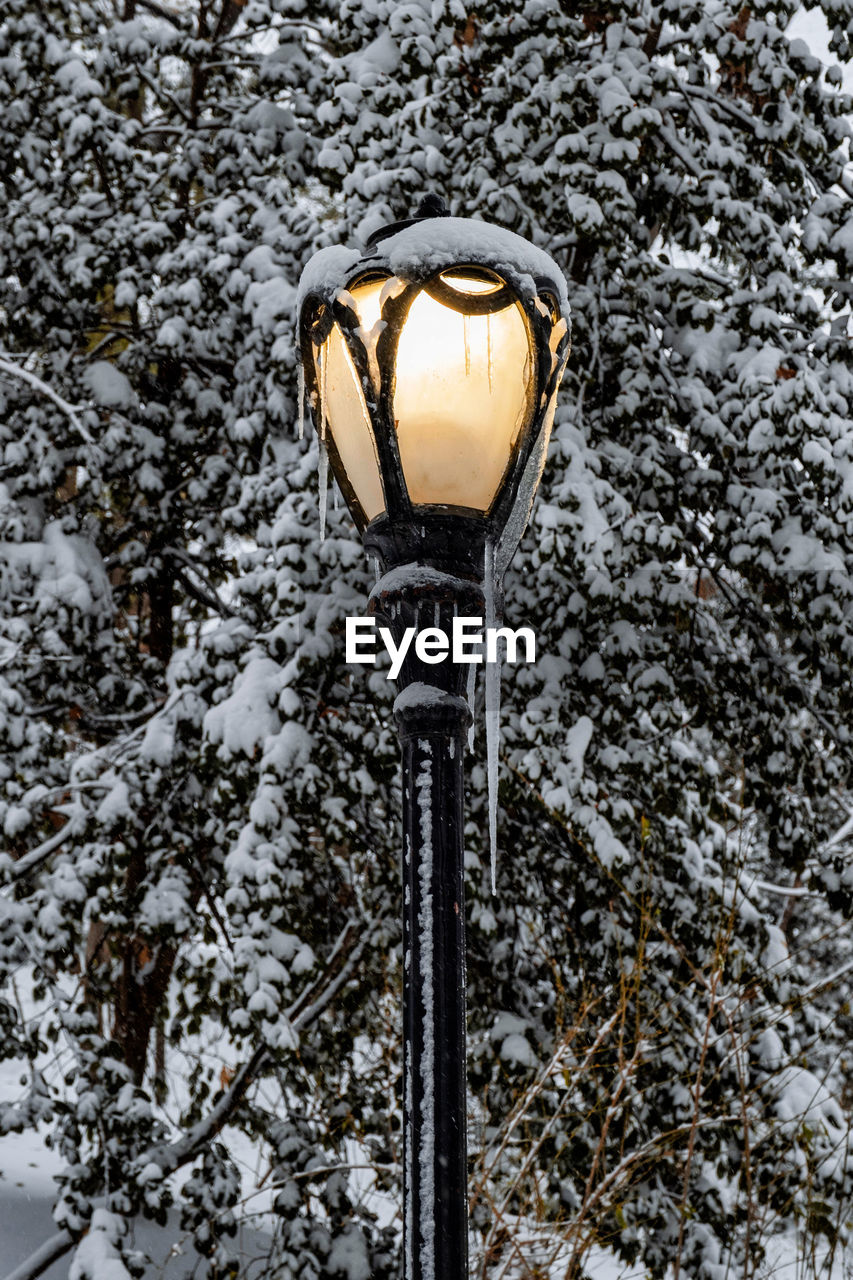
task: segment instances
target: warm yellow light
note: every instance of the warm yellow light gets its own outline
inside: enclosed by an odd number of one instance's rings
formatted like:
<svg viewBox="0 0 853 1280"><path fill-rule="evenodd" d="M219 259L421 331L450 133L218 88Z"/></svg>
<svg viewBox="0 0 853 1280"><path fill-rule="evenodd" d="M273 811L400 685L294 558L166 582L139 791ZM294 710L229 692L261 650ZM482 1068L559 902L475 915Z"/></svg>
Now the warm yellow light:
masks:
<svg viewBox="0 0 853 1280"><path fill-rule="evenodd" d="M321 349L318 379L327 427L331 433L345 473L367 517L370 521L386 509L379 465L363 393L351 356L338 326L334 325L326 342ZM361 308L379 315L379 296L384 280L352 290L362 318L365 314ZM369 363L374 364L375 355Z"/></svg>
<svg viewBox="0 0 853 1280"><path fill-rule="evenodd" d="M396 354L393 410L401 464L411 503L456 506L485 512L490 508L508 466L517 437L532 413L532 355L527 323L517 302L487 314L468 314L466 303L474 310L504 287L500 281L455 271L442 274L441 285L454 291L460 309L432 298L425 289L417 295L404 322ZM323 346L318 367L318 382L325 407L324 417L344 470L369 521L386 510L380 471L363 392L344 338L336 324ZM384 327L381 315L383 297L404 287L393 276L350 286L348 293L361 323L357 335L365 349L375 394L380 386L375 344Z"/></svg>
<svg viewBox="0 0 853 1280"><path fill-rule="evenodd" d="M530 413L531 356L527 325L520 307L515 303L487 315L464 314L421 292L412 305L402 331L397 352L394 409L401 461L411 501L416 504L446 504L484 511L490 507L508 465L515 440ZM501 285L455 273L443 279L459 291L462 306L465 294L481 296L497 290Z"/></svg>

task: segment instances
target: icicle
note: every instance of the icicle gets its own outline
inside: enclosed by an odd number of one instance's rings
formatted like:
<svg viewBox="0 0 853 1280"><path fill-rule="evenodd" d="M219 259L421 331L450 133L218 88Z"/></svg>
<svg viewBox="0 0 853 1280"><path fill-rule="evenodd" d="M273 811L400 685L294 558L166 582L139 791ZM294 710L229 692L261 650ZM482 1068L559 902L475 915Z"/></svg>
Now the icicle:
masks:
<svg viewBox="0 0 853 1280"><path fill-rule="evenodd" d="M487 759L490 853L492 893L496 894L496 855L497 851L496 832L498 768L498 753L500 729L500 656L496 649L494 662L485 662L485 716ZM490 628L495 627L495 602L496 590L494 556L494 545L489 538L485 548L484 587L487 636Z"/></svg>
<svg viewBox="0 0 853 1280"><path fill-rule="evenodd" d="M433 626L436 628L440 628L441 616L441 607L440 602L436 601L434 604L434 609Z"/></svg>
<svg viewBox="0 0 853 1280"><path fill-rule="evenodd" d="M464 348L465 366L465 373L466 377L470 375L471 368L470 351L470 317L464 313L463 318Z"/></svg>
<svg viewBox="0 0 853 1280"><path fill-rule="evenodd" d="M490 313L486 313L487 339L487 358L488 384L490 395L492 391L492 379L493 375L492 356L491 331L491 318Z"/></svg>
<svg viewBox="0 0 853 1280"><path fill-rule="evenodd" d="M305 378L303 365L300 359L298 366L297 385L297 435L300 442L304 437L304 412L305 390Z"/></svg>
<svg viewBox="0 0 853 1280"><path fill-rule="evenodd" d="M328 465L328 455L324 438L319 440L319 464L318 469L320 540L324 542L325 536L327 505Z"/></svg>
<svg viewBox="0 0 853 1280"><path fill-rule="evenodd" d="M380 564L378 557L372 557L375 577L375 582L378 583L380 579L381 575L381 571Z"/></svg>
<svg viewBox="0 0 853 1280"><path fill-rule="evenodd" d="M475 728L475 702L476 680L476 664L470 663L467 677L466 696L468 705L471 716L471 720L468 731L468 750L473 751Z"/></svg>
<svg viewBox="0 0 853 1280"><path fill-rule="evenodd" d="M326 348L325 344L319 349L317 358L319 387L319 438L324 442L326 431Z"/></svg>

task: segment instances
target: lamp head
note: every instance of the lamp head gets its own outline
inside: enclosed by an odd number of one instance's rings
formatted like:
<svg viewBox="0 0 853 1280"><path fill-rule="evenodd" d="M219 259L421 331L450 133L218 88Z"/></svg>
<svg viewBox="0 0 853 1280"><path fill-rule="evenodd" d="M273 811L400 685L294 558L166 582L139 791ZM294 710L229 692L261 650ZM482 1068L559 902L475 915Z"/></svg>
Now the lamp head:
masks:
<svg viewBox="0 0 853 1280"><path fill-rule="evenodd" d="M339 246L319 251L304 269L299 292L300 345L315 426L328 452L333 472L368 549L388 568L413 562L481 580L486 542L493 546L495 571L501 578L526 525L545 458L558 386L570 350L566 281L549 256L517 235L481 221L450 217L438 197L427 196L414 219L374 232L363 254Z"/></svg>

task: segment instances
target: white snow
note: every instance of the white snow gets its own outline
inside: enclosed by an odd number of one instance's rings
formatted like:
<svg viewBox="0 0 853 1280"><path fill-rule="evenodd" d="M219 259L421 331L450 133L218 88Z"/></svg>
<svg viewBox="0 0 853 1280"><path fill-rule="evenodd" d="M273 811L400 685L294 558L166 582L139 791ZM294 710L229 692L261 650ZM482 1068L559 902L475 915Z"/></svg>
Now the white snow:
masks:
<svg viewBox="0 0 853 1280"><path fill-rule="evenodd" d="M567 209L572 220L585 233L593 232L605 222L605 214L597 200L581 193L570 193L567 200Z"/></svg>
<svg viewBox="0 0 853 1280"><path fill-rule="evenodd" d="M0 542L0 573L30 573L37 579L36 597L45 608L55 603L68 604L83 613L112 611L111 588L102 559L93 543L83 535L66 533L59 520L45 522L41 541Z"/></svg>
<svg viewBox="0 0 853 1280"><path fill-rule="evenodd" d="M564 274L549 255L523 238L503 228L474 219L451 217L440 217L419 221L381 242L377 247L378 254L387 259L390 270L402 279L416 279L460 263L489 266L499 273L506 268L531 277L545 277L555 285L563 314L568 317L568 295Z"/></svg>
<svg viewBox="0 0 853 1280"><path fill-rule="evenodd" d="M462 585L459 580L439 570L412 562L397 567L383 574L371 591L371 599L378 598L380 594L401 591L410 591L434 587L442 589L456 585Z"/></svg>
<svg viewBox="0 0 853 1280"><path fill-rule="evenodd" d="M69 1272L69 1280L133 1280L121 1259L117 1245L121 1232L121 1219L101 1207L94 1211L89 1232L84 1236L77 1248Z"/></svg>
<svg viewBox="0 0 853 1280"><path fill-rule="evenodd" d="M292 973L300 974L305 973L315 966L316 962L316 958L313 950L306 942L299 949L294 957L291 966Z"/></svg>
<svg viewBox="0 0 853 1280"><path fill-rule="evenodd" d="M147 925L153 928L169 928L173 935L187 932L191 925L188 913L188 889L185 879L179 874L165 873L158 881L147 888L140 907L140 912Z"/></svg>
<svg viewBox="0 0 853 1280"><path fill-rule="evenodd" d="M822 62L825 68L831 68L838 65L835 56L829 49L830 33L827 16L820 7L804 7L799 9L786 29L786 34L792 42L804 43L808 51ZM839 68L841 75L841 86L844 92L853 95L853 61L848 61Z"/></svg>
<svg viewBox="0 0 853 1280"><path fill-rule="evenodd" d="M95 817L98 822L108 828L124 818L132 819L132 812L129 799L129 790L127 782L121 778L117 778L96 811Z"/></svg>
<svg viewBox="0 0 853 1280"><path fill-rule="evenodd" d="M593 723L589 716L583 715L577 721L567 734L564 752L565 761L571 773L577 778L582 777L585 754L591 740L593 731Z"/></svg>
<svg viewBox="0 0 853 1280"><path fill-rule="evenodd" d="M390 76L397 70L401 57L399 49L388 29L383 29L379 35L362 49L353 52L340 59L341 64L345 66L352 78L362 84L372 85L377 75Z"/></svg>
<svg viewBox="0 0 853 1280"><path fill-rule="evenodd" d="M419 933L421 1001L423 1008L423 1041L420 1068L422 1089L419 1140L420 1210L419 1229L421 1252L421 1267L423 1280L443 1280L435 1275L435 1154L434 1146L435 1082L434 1004L432 983L434 953L432 899L433 850L432 843L432 784L430 763L432 755L432 745L428 739L418 739L418 748L425 758L423 767L415 780L419 814L420 840L420 859L418 869L421 892L421 906L417 924Z"/></svg>
<svg viewBox="0 0 853 1280"><path fill-rule="evenodd" d="M764 1067L771 1071L777 1070L782 1064L785 1058L785 1051L781 1040L777 1032L771 1027L767 1027L758 1038L756 1046L756 1053L759 1060Z"/></svg>
<svg viewBox="0 0 853 1280"><path fill-rule="evenodd" d="M485 663L485 714L489 823L491 886L492 893L496 894L497 820L498 759L500 729L500 658L497 654L496 661ZM484 587L486 622L487 629L495 627L495 603L496 585L493 543L490 539L486 541L484 576Z"/></svg>
<svg viewBox="0 0 853 1280"><path fill-rule="evenodd" d="M549 255L523 238L503 228L476 219L441 217L419 221L380 242L371 255L386 258L391 273L404 280L417 279L460 263L492 267L497 271L509 269L529 279L532 289L534 277L544 277L554 285L564 318L568 321L569 309L566 281L560 269ZM297 309L300 313L305 300L310 293L331 294L345 286L350 275L361 260L359 251L340 245L322 248L308 261L301 275L297 293Z"/></svg>
<svg viewBox="0 0 853 1280"><path fill-rule="evenodd" d="M292 315L294 292L292 285L279 276L275 278L253 281L246 290L243 305L244 312L250 315L253 327L268 336L276 336L280 331L282 321L288 319Z"/></svg>
<svg viewBox="0 0 853 1280"><path fill-rule="evenodd" d="M139 751L139 757L161 766L167 766L173 758L175 741L175 725L173 719L159 714L148 721Z"/></svg>
<svg viewBox="0 0 853 1280"><path fill-rule="evenodd" d="M357 1228L352 1227L345 1230L334 1239L326 1264L327 1270L332 1273L341 1273L346 1280L370 1280L371 1269L364 1237Z"/></svg>
<svg viewBox="0 0 853 1280"><path fill-rule="evenodd" d="M526 1038L518 1033L513 1033L505 1038L500 1048L500 1056L502 1060L515 1065L531 1068L537 1065L538 1060Z"/></svg>
<svg viewBox="0 0 853 1280"><path fill-rule="evenodd" d="M109 361L96 361L85 370L84 379L96 403L105 407L125 408L134 404L136 397L129 379Z"/></svg>
<svg viewBox="0 0 853 1280"><path fill-rule="evenodd" d="M393 706L394 714L414 707L444 705L454 705L461 702L456 696L434 686L422 682L414 681L397 695Z"/></svg>
<svg viewBox="0 0 853 1280"><path fill-rule="evenodd" d="M204 718L204 731L209 741L220 744L218 755L223 758L242 752L251 757L259 746L280 729L280 720L275 708L282 680L282 670L278 663L267 657L258 655L251 658L235 680L233 691L230 696L208 710Z"/></svg>
<svg viewBox="0 0 853 1280"><path fill-rule="evenodd" d="M512 1064L527 1067L535 1067L538 1061L529 1042L524 1034L527 1028L526 1021L508 1012L504 1011L498 1015L490 1032L490 1038L493 1043L499 1044L499 1055L502 1060Z"/></svg>
<svg viewBox="0 0 853 1280"><path fill-rule="evenodd" d="M104 91L102 85L91 77L89 70L80 59L72 58L59 64L54 74L56 83L60 89L82 99L102 96Z"/></svg>
<svg viewBox="0 0 853 1280"><path fill-rule="evenodd" d="M845 1118L837 1101L813 1072L803 1067L788 1064L773 1081L773 1092L775 1096L775 1111L782 1121L793 1124L797 1128L807 1123L830 1126L837 1131L836 1135L839 1139L846 1129Z"/></svg>
<svg viewBox="0 0 853 1280"><path fill-rule="evenodd" d="M332 292L344 284L345 280L359 261L360 255L358 251L342 245L333 245L321 249L310 258L301 275L297 292L297 312L301 312L306 297L313 292L323 293Z"/></svg>

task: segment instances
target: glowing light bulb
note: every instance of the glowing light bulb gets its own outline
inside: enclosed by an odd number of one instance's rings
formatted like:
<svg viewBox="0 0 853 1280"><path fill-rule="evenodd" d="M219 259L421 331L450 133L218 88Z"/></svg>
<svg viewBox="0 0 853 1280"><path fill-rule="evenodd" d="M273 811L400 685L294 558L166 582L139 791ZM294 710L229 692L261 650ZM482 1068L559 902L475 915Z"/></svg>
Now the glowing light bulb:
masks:
<svg viewBox="0 0 853 1280"><path fill-rule="evenodd" d="M515 440L532 410L530 391L531 345L523 312L515 302L496 312L470 315L441 303L424 292L416 297L402 330L397 353L394 410L401 461L410 497L414 504L443 504L483 511L488 510L508 466ZM496 285L454 276L453 285L462 284L471 294L495 291Z"/></svg>

